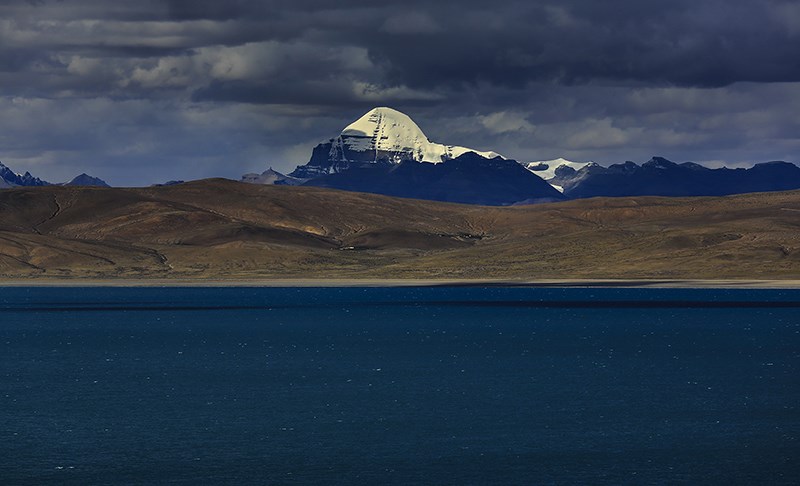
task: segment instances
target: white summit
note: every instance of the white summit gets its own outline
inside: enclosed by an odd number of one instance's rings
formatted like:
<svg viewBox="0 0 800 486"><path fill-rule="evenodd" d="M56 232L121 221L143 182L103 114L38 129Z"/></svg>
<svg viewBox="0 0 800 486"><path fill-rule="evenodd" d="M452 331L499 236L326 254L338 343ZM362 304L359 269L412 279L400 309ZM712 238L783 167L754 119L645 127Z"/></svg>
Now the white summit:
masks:
<svg viewBox="0 0 800 486"><path fill-rule="evenodd" d="M354 154L375 154L375 159L386 158L394 162L411 159L420 162L439 163L459 156L468 152L473 152L483 157L494 158L501 155L492 151L481 151L465 147L435 143L430 141L415 122L408 115L388 107L379 107L373 109L345 128L337 138L333 140L330 155L333 160L364 160L364 155L353 157Z"/></svg>

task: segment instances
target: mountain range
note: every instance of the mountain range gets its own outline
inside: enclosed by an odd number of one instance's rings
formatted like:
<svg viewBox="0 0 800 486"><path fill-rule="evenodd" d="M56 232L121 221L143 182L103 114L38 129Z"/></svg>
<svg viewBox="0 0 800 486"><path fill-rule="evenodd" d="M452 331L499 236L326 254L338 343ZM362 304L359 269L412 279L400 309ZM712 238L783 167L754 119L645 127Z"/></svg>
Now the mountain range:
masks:
<svg viewBox="0 0 800 486"><path fill-rule="evenodd" d="M24 174L17 174L0 162L0 188L7 188L19 186L23 186L30 187L50 185L50 184L42 180L31 175L29 171Z"/></svg>
<svg viewBox="0 0 800 486"><path fill-rule="evenodd" d="M710 168L691 162L678 164L657 156L640 166L630 161L605 167L591 162L574 162L565 159L520 163L494 152L431 142L409 116L390 108L381 107L373 109L345 128L338 136L316 146L308 163L285 175L271 169L261 174L246 174L241 181L261 184L302 185L440 201L492 205L508 205L602 196L705 196L800 189L800 167L788 162L777 161L757 164L750 169Z"/></svg>
<svg viewBox="0 0 800 486"><path fill-rule="evenodd" d="M98 178L83 173L64 183L58 184L53 184L32 175L28 171L23 174L17 174L0 161L0 189L4 189L16 187L40 187L54 185L74 186L95 187L110 187L106 182Z"/></svg>
<svg viewBox="0 0 800 486"><path fill-rule="evenodd" d="M572 199L602 196L720 196L743 193L790 190L800 188L800 167L790 163L778 161L757 164L748 169L742 168L731 169L725 167L713 169L691 162L678 164L661 157L655 157L640 166L630 161L605 167L590 163L578 168L564 164L555 169L554 177L548 180L563 190L564 195Z"/></svg>
<svg viewBox="0 0 800 486"><path fill-rule="evenodd" d="M592 162L578 162L561 159L530 162L518 162L493 151L432 142L409 116L391 108L379 107L371 110L342 130L339 135L314 147L309 161L287 175L270 168L261 174L253 173L242 175L241 182L266 185L311 186L426 200L499 206L536 203L604 196L719 196L743 193L800 189L800 167L788 162L775 161L756 164L750 168L709 168L692 162L676 163L659 156L640 165L630 161L605 167ZM52 184L29 173L19 174L0 163L0 189L47 186ZM84 173L60 185L109 187L105 181Z"/></svg>

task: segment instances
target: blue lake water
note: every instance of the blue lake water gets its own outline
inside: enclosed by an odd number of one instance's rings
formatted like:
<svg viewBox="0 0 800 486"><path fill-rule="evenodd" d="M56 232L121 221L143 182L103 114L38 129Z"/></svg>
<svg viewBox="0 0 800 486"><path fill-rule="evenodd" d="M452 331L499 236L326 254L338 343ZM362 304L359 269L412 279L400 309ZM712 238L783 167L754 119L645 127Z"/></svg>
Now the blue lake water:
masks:
<svg viewBox="0 0 800 486"><path fill-rule="evenodd" d="M581 289L440 287L432 288L255 289L249 288L0 288L0 484L150 484L160 482L191 484L607 484L719 483L798 484L800 480L800 292L771 290Z"/></svg>

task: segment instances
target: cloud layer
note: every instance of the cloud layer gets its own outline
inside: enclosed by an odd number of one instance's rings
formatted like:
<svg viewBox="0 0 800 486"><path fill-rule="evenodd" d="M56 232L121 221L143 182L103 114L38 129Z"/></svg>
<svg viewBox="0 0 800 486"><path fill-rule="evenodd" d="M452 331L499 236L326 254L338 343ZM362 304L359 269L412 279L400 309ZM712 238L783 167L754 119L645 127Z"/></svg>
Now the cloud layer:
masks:
<svg viewBox="0 0 800 486"><path fill-rule="evenodd" d="M800 5L790 0L677 0L666 2L571 0L552 1L462 0L383 2L302 0L234 1L141 0L137 2L108 2L100 0L14 0L0 3L0 160L13 167L60 181L85 170L117 184L148 184L172 178L231 177L272 166L284 171L306 160L314 143L331 136L372 106L389 105L407 112L434 140L494 150L522 160L568 157L606 163L646 159L655 153L680 161L741 164L776 159L799 161L800 127L797 117L800 101Z"/></svg>

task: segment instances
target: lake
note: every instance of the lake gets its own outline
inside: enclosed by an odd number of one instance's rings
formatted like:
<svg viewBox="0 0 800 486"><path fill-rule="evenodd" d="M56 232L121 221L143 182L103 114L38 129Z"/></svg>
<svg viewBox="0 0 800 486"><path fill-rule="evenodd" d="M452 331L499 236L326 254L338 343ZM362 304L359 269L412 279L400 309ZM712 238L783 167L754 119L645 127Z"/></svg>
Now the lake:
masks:
<svg viewBox="0 0 800 486"><path fill-rule="evenodd" d="M150 484L156 482L192 484L598 484L727 483L798 484L800 470L800 291L790 290L450 287L410 288L0 288L0 484Z"/></svg>

